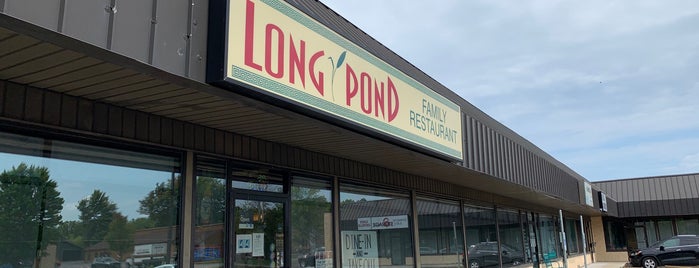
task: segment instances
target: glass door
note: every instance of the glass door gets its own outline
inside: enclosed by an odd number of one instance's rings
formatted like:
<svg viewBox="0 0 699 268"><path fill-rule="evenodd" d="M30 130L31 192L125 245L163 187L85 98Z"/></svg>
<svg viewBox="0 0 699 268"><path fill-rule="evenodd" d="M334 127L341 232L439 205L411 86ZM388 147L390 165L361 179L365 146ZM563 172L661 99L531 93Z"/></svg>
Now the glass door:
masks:
<svg viewBox="0 0 699 268"><path fill-rule="evenodd" d="M266 268L285 267L286 245L285 240L286 220L286 200L279 198L267 198L253 198L243 199L239 198L234 201L235 205L234 218L234 243L233 248L234 253L233 267L260 268Z"/></svg>

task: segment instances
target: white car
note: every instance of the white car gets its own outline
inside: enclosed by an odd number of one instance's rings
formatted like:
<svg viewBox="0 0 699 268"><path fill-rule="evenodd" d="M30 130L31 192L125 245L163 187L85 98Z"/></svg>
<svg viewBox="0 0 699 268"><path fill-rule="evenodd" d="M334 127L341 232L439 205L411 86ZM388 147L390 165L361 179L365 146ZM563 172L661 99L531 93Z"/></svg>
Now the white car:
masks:
<svg viewBox="0 0 699 268"><path fill-rule="evenodd" d="M165 264L161 265L154 268L177 268L177 265L175 264Z"/></svg>

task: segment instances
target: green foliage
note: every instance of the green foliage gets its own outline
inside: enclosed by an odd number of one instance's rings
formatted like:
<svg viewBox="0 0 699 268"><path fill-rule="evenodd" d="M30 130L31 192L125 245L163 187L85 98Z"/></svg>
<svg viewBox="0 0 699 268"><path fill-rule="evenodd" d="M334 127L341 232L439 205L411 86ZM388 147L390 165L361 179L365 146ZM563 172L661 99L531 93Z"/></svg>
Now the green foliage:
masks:
<svg viewBox="0 0 699 268"><path fill-rule="evenodd" d="M79 245L83 245L82 238L82 223L79 221L64 221L59 225L58 230L62 238L67 240L74 244Z"/></svg>
<svg viewBox="0 0 699 268"><path fill-rule="evenodd" d="M3 171L0 175L0 220L1 240L12 243L0 243L0 263L14 262L18 260L31 260L38 256L44 255L44 251L49 243L57 240L59 233L58 227L61 220L60 213L63 207L64 200L56 189L57 185L55 181L49 179L49 170L45 167L28 166L22 163L8 171Z"/></svg>
<svg viewBox="0 0 699 268"><path fill-rule="evenodd" d="M180 177L167 182L158 183L155 188L145 197L139 201L140 205L138 212L145 215L148 215L149 219L153 221L156 227L163 227L177 224L179 201L179 191Z"/></svg>
<svg viewBox="0 0 699 268"><path fill-rule="evenodd" d="M133 237L134 231L133 226L128 223L127 217L122 215L119 213L114 213L113 219L109 225L108 232L104 239L109 245L111 250L117 252L119 256L125 256L129 252L133 251ZM121 258L120 261L124 261Z"/></svg>
<svg viewBox="0 0 699 268"><path fill-rule="evenodd" d="M155 227L155 223L151 220L148 218L138 218L136 219L132 219L129 223L129 224L133 230L140 230L153 228Z"/></svg>
<svg viewBox="0 0 699 268"><path fill-rule="evenodd" d="M88 197L79 201L77 208L80 212L79 218L82 223L82 228L84 246L89 246L101 242L107 233L110 224L113 219L115 213L117 213L117 207L115 203L113 203L105 193L99 190L94 190L90 197Z"/></svg>
<svg viewBox="0 0 699 268"><path fill-rule="evenodd" d="M310 249L324 245L324 214L330 211L330 202L324 196L320 195L320 190L316 189L300 187L293 187L291 191L292 199L291 213L292 233L301 235L293 235L293 248L310 250Z"/></svg>
<svg viewBox="0 0 699 268"><path fill-rule="evenodd" d="M226 194L225 181L220 179L205 177L200 177L197 179L196 192L197 207L196 220L196 225L215 224L219 224L224 223L226 204Z"/></svg>

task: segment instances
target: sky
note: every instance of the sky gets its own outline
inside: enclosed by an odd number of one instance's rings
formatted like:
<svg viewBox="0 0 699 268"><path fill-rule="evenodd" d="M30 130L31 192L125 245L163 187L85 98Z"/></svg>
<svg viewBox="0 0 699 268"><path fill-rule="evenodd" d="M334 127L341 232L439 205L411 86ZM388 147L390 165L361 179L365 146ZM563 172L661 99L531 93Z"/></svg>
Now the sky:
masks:
<svg viewBox="0 0 699 268"><path fill-rule="evenodd" d="M590 181L695 173L699 172L699 1L644 1L562 1L552 0L532 1L466 0L320 0L326 5L365 32L472 104L519 134Z"/></svg>

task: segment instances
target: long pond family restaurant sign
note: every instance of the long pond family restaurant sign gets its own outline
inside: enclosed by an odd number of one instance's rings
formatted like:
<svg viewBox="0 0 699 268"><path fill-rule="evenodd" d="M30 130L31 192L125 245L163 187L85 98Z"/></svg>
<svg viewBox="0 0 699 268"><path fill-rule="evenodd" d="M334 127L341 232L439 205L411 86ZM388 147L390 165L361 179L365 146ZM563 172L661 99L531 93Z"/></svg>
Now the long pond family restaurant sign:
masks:
<svg viewBox="0 0 699 268"><path fill-rule="evenodd" d="M228 14L228 31L226 67L226 80L245 84L287 100L303 104L374 130L459 160L463 160L460 107L374 56L283 1L277 0L230 0Z"/></svg>

